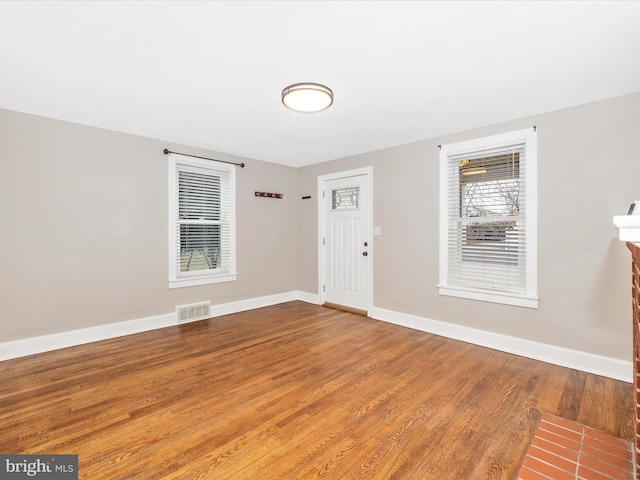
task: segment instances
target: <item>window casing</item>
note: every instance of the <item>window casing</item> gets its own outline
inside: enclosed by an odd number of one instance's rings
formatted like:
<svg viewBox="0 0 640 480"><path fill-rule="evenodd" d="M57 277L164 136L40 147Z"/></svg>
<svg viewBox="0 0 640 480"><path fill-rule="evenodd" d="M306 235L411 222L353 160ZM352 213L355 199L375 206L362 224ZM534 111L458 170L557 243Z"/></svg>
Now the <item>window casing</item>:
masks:
<svg viewBox="0 0 640 480"><path fill-rule="evenodd" d="M537 150L535 129L531 128L494 136L441 146L440 153L440 269L439 294L534 308L538 307L537 284L537 190L536 186Z"/></svg>
<svg viewBox="0 0 640 480"><path fill-rule="evenodd" d="M169 157L169 288L175 288L232 281L237 277L235 256L235 171L233 166L218 162L199 159L172 153Z"/></svg>

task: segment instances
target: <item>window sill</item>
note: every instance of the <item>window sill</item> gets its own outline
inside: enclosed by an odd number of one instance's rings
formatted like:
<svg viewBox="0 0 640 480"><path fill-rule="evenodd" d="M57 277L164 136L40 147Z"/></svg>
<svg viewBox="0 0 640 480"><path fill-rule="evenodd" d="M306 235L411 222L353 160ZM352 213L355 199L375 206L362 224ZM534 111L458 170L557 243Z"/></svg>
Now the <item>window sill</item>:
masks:
<svg viewBox="0 0 640 480"><path fill-rule="evenodd" d="M533 296L505 293L507 292L490 292L486 290L439 285L439 294L442 295L481 301L510 305L528 308L537 309L539 300L537 296Z"/></svg>
<svg viewBox="0 0 640 480"><path fill-rule="evenodd" d="M236 281L237 277L237 273L233 273L235 274L230 274L213 276L197 277L193 277L177 279L173 279L169 280L169 289L178 288L189 287L203 285Z"/></svg>

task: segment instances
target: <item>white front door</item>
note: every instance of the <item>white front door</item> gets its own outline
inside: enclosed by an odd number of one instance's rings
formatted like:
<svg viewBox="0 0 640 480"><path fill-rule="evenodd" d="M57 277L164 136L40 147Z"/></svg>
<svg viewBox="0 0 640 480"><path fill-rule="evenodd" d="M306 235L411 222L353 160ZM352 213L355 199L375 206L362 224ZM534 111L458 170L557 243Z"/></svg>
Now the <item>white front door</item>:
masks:
<svg viewBox="0 0 640 480"><path fill-rule="evenodd" d="M369 173L326 180L321 182L322 196L321 251L322 265L322 291L325 302L367 312L369 307L369 280L371 260L370 217Z"/></svg>

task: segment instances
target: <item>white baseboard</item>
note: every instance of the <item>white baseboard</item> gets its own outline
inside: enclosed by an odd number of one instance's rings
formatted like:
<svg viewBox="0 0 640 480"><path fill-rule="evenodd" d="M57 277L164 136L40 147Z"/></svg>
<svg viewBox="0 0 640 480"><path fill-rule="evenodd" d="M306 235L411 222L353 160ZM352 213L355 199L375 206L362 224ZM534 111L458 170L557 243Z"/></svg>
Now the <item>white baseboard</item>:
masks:
<svg viewBox="0 0 640 480"><path fill-rule="evenodd" d="M157 329L177 325L177 319L176 312L172 313L75 330L0 343L0 361L36 354L59 349ZM211 316L215 317L273 305L299 299L299 294L304 292L290 292L211 306Z"/></svg>
<svg viewBox="0 0 640 480"><path fill-rule="evenodd" d="M384 309L373 306L369 313L371 318L422 331L550 363L632 383L632 362L592 354L471 328ZM70 331L0 343L0 361L117 337L177 325L176 313L172 313ZM318 305L322 303L319 295L298 291L294 291L211 306L211 316L215 317L264 307L295 300L299 300Z"/></svg>
<svg viewBox="0 0 640 480"><path fill-rule="evenodd" d="M319 294L314 294L302 291L298 291L297 294L297 298L298 300L317 305L321 305L323 302Z"/></svg>
<svg viewBox="0 0 640 480"><path fill-rule="evenodd" d="M297 300L298 296L296 291L261 297L254 298L217 305L211 305L211 317L216 317L269 306L287 302Z"/></svg>
<svg viewBox="0 0 640 480"><path fill-rule="evenodd" d="M518 355L553 364L603 376L627 382L633 382L633 367L632 362L593 354L542 343L462 326L379 308L373 307L369 313L369 317L398 325L442 336L509 353Z"/></svg>
<svg viewBox="0 0 640 480"><path fill-rule="evenodd" d="M69 347L147 331L178 324L175 312L173 313L103 325L70 331L0 343L0 361Z"/></svg>

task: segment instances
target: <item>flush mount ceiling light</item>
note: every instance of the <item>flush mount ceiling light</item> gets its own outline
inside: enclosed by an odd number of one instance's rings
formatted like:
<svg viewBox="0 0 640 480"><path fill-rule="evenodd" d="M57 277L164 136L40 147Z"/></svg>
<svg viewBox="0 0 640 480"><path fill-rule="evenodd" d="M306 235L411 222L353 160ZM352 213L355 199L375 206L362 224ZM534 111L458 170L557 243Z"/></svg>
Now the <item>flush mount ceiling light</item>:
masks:
<svg viewBox="0 0 640 480"><path fill-rule="evenodd" d="M332 105L333 101L333 92L327 87L323 85L315 83L298 83L286 87L282 92L282 103L288 108L295 111L303 113L314 113L325 109Z"/></svg>

